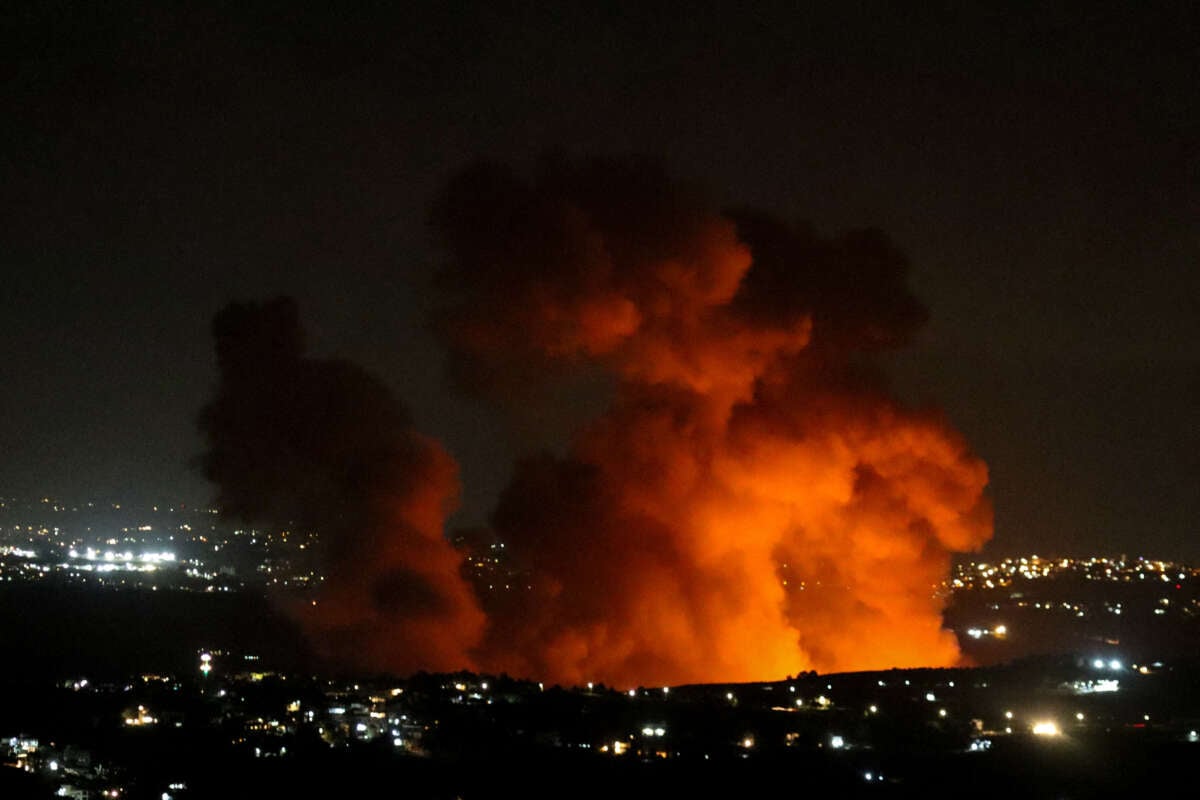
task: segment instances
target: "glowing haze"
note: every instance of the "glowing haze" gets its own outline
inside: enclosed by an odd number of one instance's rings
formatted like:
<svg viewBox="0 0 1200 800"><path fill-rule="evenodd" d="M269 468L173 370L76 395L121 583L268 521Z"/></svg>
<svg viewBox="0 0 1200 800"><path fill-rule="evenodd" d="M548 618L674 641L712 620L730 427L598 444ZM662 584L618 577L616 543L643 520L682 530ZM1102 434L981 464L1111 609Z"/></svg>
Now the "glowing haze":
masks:
<svg viewBox="0 0 1200 800"><path fill-rule="evenodd" d="M445 249L440 327L451 350L455 375L467 389L501 399L538 380L551 389L576 372L607 376L605 409L575 430L560 452L522 458L492 517L492 527L529 588L471 598L440 531L453 491L453 463L437 445L403 425L386 427L378 445L360 423L339 422L338 413L362 416L353 400L304 419L304 425L332 426L304 473L327 473L332 451L336 480L320 478L313 519L353 542L344 552L381 555L381 567L334 571L328 583L337 613L311 623L326 643L375 641L355 658L385 668L471 666L566 683L600 681L620 685L771 679L799 672L952 664L960 657L953 635L941 628L942 603L933 593L955 552L977 549L992 535L986 466L936 411L907 409L890 397L876 362L880 352L907 344L926 316L906 287L907 260L881 233L865 230L830 239L751 211L718 212L699 192L641 159L557 160L544 161L530 178L493 164L469 168L452 181L434 207L433 224ZM211 443L209 473L244 516L262 518L262 502L229 490L236 471L220 465L260 436L252 420L237 430L218 423L220 400L205 413ZM336 462L357 449L403 453L384 459L395 468L364 486ZM351 526L332 519L349 500L374 515ZM222 366L229 399L263 388L234 386ZM298 476L284 473L256 485L283 486ZM340 365L372 391L375 379Z"/></svg>

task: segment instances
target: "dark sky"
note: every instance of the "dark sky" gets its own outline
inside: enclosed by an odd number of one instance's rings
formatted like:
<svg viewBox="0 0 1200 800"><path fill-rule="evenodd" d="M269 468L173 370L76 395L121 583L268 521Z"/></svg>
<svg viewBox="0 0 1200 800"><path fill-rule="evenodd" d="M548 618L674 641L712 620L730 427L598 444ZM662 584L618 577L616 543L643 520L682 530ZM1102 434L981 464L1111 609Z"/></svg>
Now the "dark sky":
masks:
<svg viewBox="0 0 1200 800"><path fill-rule="evenodd" d="M447 389L441 351L427 328L429 277L438 257L426 225L429 204L450 175L481 156L524 165L547 150L582 155L636 152L664 158L676 174L702 182L722 203L754 205L830 232L877 225L913 259L912 284L933 315L915 347L894 359L896 386L910 400L938 402L991 466L997 553L1126 553L1200 560L1200 226L1199 22L1189 3L1087 4L1085 14L1034 4L837 5L838 13L794 4L729 4L722 10L663 11L555 4L534 11L493 4L455 11L344 3L334 14L299 11L287 4L207 3L188 9L41 2L4 12L0 145L0 494L200 501L210 492L190 462L202 448L194 421L216 378L208 322L225 302L288 293L297 298L317 352L351 358L381 375L411 408L418 427L446 443L463 465L464 523L482 520L510 475L512 455L553 440L528 421L514 428L497 412Z"/></svg>

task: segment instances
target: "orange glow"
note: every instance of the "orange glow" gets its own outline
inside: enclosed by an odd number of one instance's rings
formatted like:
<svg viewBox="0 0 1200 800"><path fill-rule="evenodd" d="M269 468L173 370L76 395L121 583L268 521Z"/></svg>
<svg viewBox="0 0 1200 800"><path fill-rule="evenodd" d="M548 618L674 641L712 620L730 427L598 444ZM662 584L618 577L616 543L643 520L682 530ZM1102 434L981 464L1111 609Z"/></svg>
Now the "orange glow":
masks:
<svg viewBox="0 0 1200 800"><path fill-rule="evenodd" d="M518 577L513 590L475 598L444 535L459 492L456 463L437 443L417 433L385 383L347 361L308 358L293 302L229 306L214 322L222 384L200 419L210 445L203 469L220 487L219 505L246 520L293 520L321 533L322 584L316 597L290 605L320 653L350 666L396 671L478 669L576 685L596 681L625 686L768 680L800 672L952 665L961 658L952 635L941 628L942 602L934 594L956 552L978 549L992 535L986 466L940 414L906 408L888 394L876 354L907 343L926 316L905 285L908 262L882 234L862 231L828 239L750 212L723 214L651 163L617 160L570 163L559 159L526 182L501 168L477 168L454 181L433 215L450 251L441 278L450 295L439 322L467 387L497 395L576 374L604 378L604 407L556 450L519 461L490 521Z"/></svg>
<svg viewBox="0 0 1200 800"><path fill-rule="evenodd" d="M940 415L906 410L862 364L872 353L905 342L925 316L904 285L907 262L879 234L857 234L834 240L750 216L741 227L665 177L647 179L634 164L554 164L530 186L506 173L469 173L447 194L440 216L452 257L449 269L463 295L449 312L446 329L460 358L491 377L585 364L608 372L617 386L610 407L576 434L565 457L541 456L521 463L493 518L496 532L528 571L531 591L492 602L486 638L477 653L484 667L569 683L643 685L773 679L813 668L823 671L955 664L961 658L953 635L941 628L942 603L933 591L949 570L951 552L978 549L992 534L986 467Z"/></svg>
<svg viewBox="0 0 1200 800"><path fill-rule="evenodd" d="M292 602L286 607L301 621L322 656L361 667L409 672L420 669L453 670L474 667L468 648L483 632L484 614L459 572L460 556L442 538L445 519L453 509L458 492L457 469L453 460L437 443L413 433L414 442L425 450L403 490L372 499L379 507L365 518L380 529L376 532L359 531L354 546L342 555L343 570L334 570L321 588L319 604ZM403 576L404 582L421 588L387 587L392 576Z"/></svg>

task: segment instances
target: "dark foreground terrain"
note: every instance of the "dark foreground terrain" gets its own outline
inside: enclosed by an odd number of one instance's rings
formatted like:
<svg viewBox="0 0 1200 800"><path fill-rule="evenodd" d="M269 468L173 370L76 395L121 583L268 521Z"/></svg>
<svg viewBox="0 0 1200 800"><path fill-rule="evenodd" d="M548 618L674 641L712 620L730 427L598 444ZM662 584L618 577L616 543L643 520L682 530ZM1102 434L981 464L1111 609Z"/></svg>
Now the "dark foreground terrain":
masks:
<svg viewBox="0 0 1200 800"><path fill-rule="evenodd" d="M833 675L807 673L768 683L665 687L554 687L498 675L337 676L307 656L299 633L259 595L103 591L35 585L0 589L0 798L122 798L156 800L237 798L764 797L803 796L1079 798L1136 796L1154 789L1190 784L1200 753L1200 659L1179 635L1157 649L1153 640L1125 649L1114 635L1076 638L1079 649L974 668L901 670ZM1014 630L1031 629L1017 616Z"/></svg>

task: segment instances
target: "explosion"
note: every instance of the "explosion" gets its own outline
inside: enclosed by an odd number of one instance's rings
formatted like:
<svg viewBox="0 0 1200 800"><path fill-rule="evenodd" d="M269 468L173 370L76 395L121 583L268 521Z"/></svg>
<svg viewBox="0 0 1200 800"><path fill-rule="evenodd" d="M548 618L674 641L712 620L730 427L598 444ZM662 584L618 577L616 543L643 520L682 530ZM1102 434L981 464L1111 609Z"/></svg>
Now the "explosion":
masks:
<svg viewBox="0 0 1200 800"><path fill-rule="evenodd" d="M755 680L800 672L953 664L959 656L954 636L943 629L935 587L949 570L951 552L978 549L992 534L986 467L937 413L909 411L890 398L874 360L879 352L907 343L927 315L905 286L908 262L882 234L864 230L831 241L752 212L717 213L699 194L643 160L547 161L531 181L488 164L468 170L451 183L433 215L449 254L444 281L454 288L442 321L462 374L478 389L504 392L507 379L599 368L613 379L608 409L577 432L565 457L535 456L521 462L492 519L495 532L526 571L532 589L493 599L479 660L495 668L577 684L594 679L623 685Z"/></svg>
<svg viewBox="0 0 1200 800"><path fill-rule="evenodd" d="M547 396L579 373L606 377L604 410L575 429L561 454L535 453L520 460L490 523L522 577L522 587L475 597L459 573L461 555L447 545L443 528L457 491L454 462L437 444L417 433L381 382L351 364L305 358L294 307L286 302L228 308L215 321L222 386L201 419L211 447L204 462L224 508L249 519L301 519L327 537L326 579L316 607L300 615L325 652L344 661L392 670L478 668L570 684L648 685L773 679L808 669L827 671L954 664L960 658L954 636L941 628L942 601L934 595L954 552L976 550L992 535L986 466L936 411L907 409L888 394L879 355L909 342L927 315L906 287L907 260L881 233L862 230L831 239L752 211L716 211L702 194L646 160L544 161L530 179L493 164L472 167L453 179L435 206L432 220L446 250L439 328L450 348L455 376L470 390L501 400L540 382Z"/></svg>

